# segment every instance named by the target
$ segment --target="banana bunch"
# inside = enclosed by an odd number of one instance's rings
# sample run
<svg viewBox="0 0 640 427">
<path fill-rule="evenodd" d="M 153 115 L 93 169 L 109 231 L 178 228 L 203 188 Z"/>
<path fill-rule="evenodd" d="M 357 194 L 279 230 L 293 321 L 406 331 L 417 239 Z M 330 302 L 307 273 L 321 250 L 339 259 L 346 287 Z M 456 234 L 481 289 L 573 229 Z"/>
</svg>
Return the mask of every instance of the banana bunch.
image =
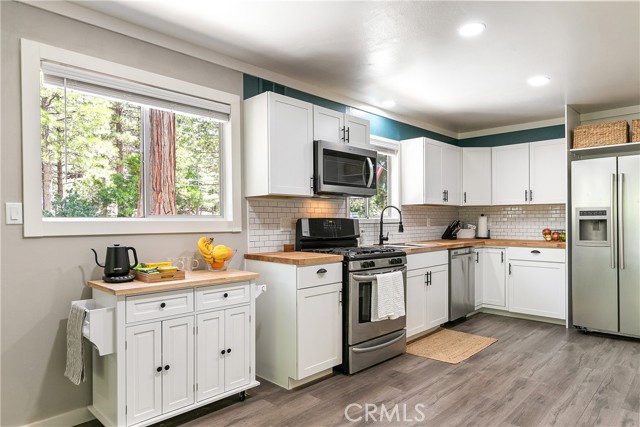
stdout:
<svg viewBox="0 0 640 427">
<path fill-rule="evenodd" d="M 198 240 L 197 244 L 199 252 L 202 257 L 206 262 L 211 263 L 215 261 L 212 254 L 213 248 L 213 244 L 214 238 L 202 237 Z"/>
<path fill-rule="evenodd" d="M 224 245 L 219 245 L 213 246 L 214 238 L 202 237 L 197 242 L 198 249 L 203 259 L 215 269 L 224 269 L 226 261 L 231 259 L 235 253 L 234 250 Z"/>
</svg>

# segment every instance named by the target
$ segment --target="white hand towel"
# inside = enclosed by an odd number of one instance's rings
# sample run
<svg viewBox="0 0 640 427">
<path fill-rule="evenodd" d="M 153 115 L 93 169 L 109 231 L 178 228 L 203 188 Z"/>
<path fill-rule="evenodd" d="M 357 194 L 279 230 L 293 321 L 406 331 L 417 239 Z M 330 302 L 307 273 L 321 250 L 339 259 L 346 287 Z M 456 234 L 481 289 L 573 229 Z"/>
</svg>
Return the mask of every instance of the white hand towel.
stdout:
<svg viewBox="0 0 640 427">
<path fill-rule="evenodd" d="M 404 279 L 401 271 L 381 274 L 376 275 L 376 280 L 373 285 L 372 294 L 372 306 L 371 321 L 378 321 L 388 319 L 395 319 L 405 315 Z"/>
<path fill-rule="evenodd" d="M 77 304 L 72 304 L 67 325 L 67 350 L 66 367 L 64 375 L 74 384 L 78 385 L 85 380 L 84 351 L 82 329 L 86 314 L 86 308 Z"/>
</svg>

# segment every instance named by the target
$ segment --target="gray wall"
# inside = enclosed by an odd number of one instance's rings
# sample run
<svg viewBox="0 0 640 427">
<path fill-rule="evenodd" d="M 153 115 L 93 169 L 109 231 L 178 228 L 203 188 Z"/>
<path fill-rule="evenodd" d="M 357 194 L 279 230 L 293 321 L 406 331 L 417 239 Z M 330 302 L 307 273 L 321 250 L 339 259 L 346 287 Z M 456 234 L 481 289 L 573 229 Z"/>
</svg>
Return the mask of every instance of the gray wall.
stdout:
<svg viewBox="0 0 640 427">
<path fill-rule="evenodd" d="M 70 301 L 91 297 L 85 281 L 101 278 L 101 271 L 94 264 L 89 248 L 95 248 L 104 256 L 106 246 L 115 242 L 136 247 L 141 258 L 151 260 L 193 251 L 198 236 L 192 234 L 46 238 L 26 239 L 22 237 L 22 226 L 5 226 L 4 221 L 0 227 L 1 243 L 1 330 L 2 426 L 22 425 L 86 406 L 91 403 L 91 381 L 76 387 L 63 376 L 65 364 L 65 333 Z M 2 36 L 1 103 L 1 203 L 22 201 L 19 38 L 26 38 L 236 94 L 242 95 L 242 74 L 225 68 L 19 3 L 1 1 L 1 22 Z M 244 233 L 214 235 L 217 240 L 240 250 L 232 266 L 238 267 L 246 247 L 246 237 Z"/>
</svg>

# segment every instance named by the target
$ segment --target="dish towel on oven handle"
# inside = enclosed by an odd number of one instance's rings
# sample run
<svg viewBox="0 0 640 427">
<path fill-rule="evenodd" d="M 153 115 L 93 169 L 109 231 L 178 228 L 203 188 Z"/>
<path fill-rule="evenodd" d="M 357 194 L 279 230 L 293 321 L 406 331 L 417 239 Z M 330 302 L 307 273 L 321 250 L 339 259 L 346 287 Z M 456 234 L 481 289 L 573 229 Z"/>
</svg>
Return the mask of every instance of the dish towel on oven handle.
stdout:
<svg viewBox="0 0 640 427">
<path fill-rule="evenodd" d="M 376 279 L 372 289 L 371 317 L 371 321 L 379 321 L 389 319 L 395 319 L 405 315 L 404 277 L 401 271 L 394 272 L 375 275 Z"/>
<path fill-rule="evenodd" d="M 78 304 L 72 304 L 69 315 L 67 326 L 67 345 L 66 366 L 64 375 L 74 384 L 78 385 L 85 380 L 84 350 L 83 345 L 83 335 L 82 331 L 83 325 L 86 315 L 86 308 Z"/>
</svg>

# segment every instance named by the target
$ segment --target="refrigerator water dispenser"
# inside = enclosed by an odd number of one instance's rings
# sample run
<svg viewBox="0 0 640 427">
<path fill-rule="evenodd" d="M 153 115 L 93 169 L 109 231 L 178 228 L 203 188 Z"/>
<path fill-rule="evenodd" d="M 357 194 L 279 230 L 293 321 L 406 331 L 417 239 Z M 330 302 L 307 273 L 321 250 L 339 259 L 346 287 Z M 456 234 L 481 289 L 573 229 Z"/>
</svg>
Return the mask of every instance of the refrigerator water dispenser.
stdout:
<svg viewBox="0 0 640 427">
<path fill-rule="evenodd" d="M 609 208 L 576 208 L 576 215 L 578 222 L 578 235 L 576 241 L 576 245 L 585 246 L 610 246 L 609 231 Z"/>
</svg>

